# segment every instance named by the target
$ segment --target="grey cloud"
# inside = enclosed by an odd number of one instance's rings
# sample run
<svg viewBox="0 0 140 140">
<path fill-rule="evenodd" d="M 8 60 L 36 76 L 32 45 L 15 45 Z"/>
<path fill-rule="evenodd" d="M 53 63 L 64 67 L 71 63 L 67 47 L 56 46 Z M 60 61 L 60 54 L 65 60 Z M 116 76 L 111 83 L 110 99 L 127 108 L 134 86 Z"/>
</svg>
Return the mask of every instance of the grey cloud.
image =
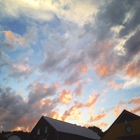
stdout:
<svg viewBox="0 0 140 140">
<path fill-rule="evenodd" d="M 38 29 L 36 25 L 34 23 L 32 26 L 32 24 L 28 27 L 27 28 L 27 33 L 23 36 L 24 40 L 23 46 L 24 45 L 25 46 L 29 46 L 30 43 L 34 44 L 37 43 L 38 39 Z"/>
<path fill-rule="evenodd" d="M 83 88 L 83 84 L 81 83 L 79 84 L 78 85 L 75 89 L 74 91 L 77 96 L 80 96 L 82 94 Z"/>
<path fill-rule="evenodd" d="M 67 85 L 71 85 L 80 80 L 80 78 L 81 80 L 80 75 L 78 71 L 74 71 L 70 74 L 71 75 L 66 78 L 64 83 Z"/>
<path fill-rule="evenodd" d="M 132 0 L 130 4 L 132 5 L 129 5 L 130 9 L 129 12 L 130 16 L 128 20 L 125 22 L 123 27 L 120 31 L 119 33 L 119 37 L 123 37 L 127 35 L 129 35 L 129 33 L 133 31 L 139 26 L 140 20 L 140 1 L 133 0 L 133 2 Z"/>
<path fill-rule="evenodd" d="M 32 74 L 33 70 L 30 68 L 29 70 L 25 70 L 24 72 L 24 70 L 20 70 L 20 69 L 13 67 L 15 66 L 10 66 L 9 71 L 9 75 L 8 76 L 13 78 L 16 79 L 20 80 L 21 77 L 24 77 L 26 79 Z"/>
<path fill-rule="evenodd" d="M 96 71 L 97 75 L 101 78 L 108 78 L 115 75 L 116 74 L 121 70 L 125 70 L 128 64 L 134 61 L 135 56 L 139 54 L 139 49 L 140 51 L 139 44 L 139 32 L 138 28 L 139 24 L 139 9 L 140 5 L 138 1 L 125 0 L 123 1 L 120 0 L 116 1 L 114 0 L 110 2 L 109 1 L 105 3 L 105 6 L 100 7 L 100 11 L 98 13 L 95 18 L 95 22 L 91 23 L 86 23 L 83 27 L 84 32 L 85 30 L 85 36 L 89 32 L 94 35 L 93 36 L 93 42 L 90 43 L 84 50 L 85 57 L 84 58 L 89 65 L 90 62 L 90 66 Z M 127 39 L 123 47 L 125 51 L 125 55 L 120 55 L 113 49 L 118 45 L 117 40 L 122 38 L 121 37 L 125 35 L 130 35 L 128 34 L 132 31 L 136 31 L 134 35 Z M 107 72 L 104 74 L 100 75 L 99 73 L 98 66 L 103 66 L 107 67 Z M 124 27 L 121 29 L 119 34 L 111 29 L 113 28 L 111 27 L 119 27 L 122 26 Z M 129 20 L 125 21 L 129 13 L 130 15 Z M 107 47 L 107 43 L 111 43 L 110 46 Z"/>
<path fill-rule="evenodd" d="M 132 36 L 127 40 L 124 46 L 125 50 L 126 50 L 126 54 L 128 58 L 131 57 L 135 56 L 136 55 L 140 52 L 140 30 L 138 31 Z"/>
<path fill-rule="evenodd" d="M 12 61 L 10 58 L 4 51 L 0 50 L 0 65 L 1 67 L 5 67 L 8 71 L 8 75 L 6 75 L 15 79 L 18 79 L 18 81 L 21 77 L 28 78 L 28 76 L 32 74 L 33 70 L 33 69 L 32 65 L 28 63 L 24 64 L 25 63 L 21 61 L 24 61 L 22 60 L 19 62 L 17 62 L 21 65 L 22 63 L 27 69 L 25 70 L 19 69 L 16 61 L 18 60 Z"/>
<path fill-rule="evenodd" d="M 55 70 L 55 69 L 59 69 L 58 68 L 67 57 L 67 53 L 68 53 L 65 49 L 61 51 L 56 52 L 54 49 L 48 49 L 45 54 L 45 58 L 43 62 L 40 64 L 40 70 L 42 71 L 46 71 L 51 72 Z"/>
<path fill-rule="evenodd" d="M 47 114 L 47 116 L 50 116 L 53 112 L 57 106 L 58 102 L 58 100 L 57 98 L 51 101 L 52 102 L 47 102 L 43 105 L 41 107 L 40 102 L 40 100 L 45 98 L 42 96 L 37 100 L 36 100 L 36 96 L 32 96 L 28 97 L 27 100 L 30 100 L 30 97 L 33 99 L 34 97 L 36 101 L 32 104 L 29 104 L 31 103 L 27 101 L 25 102 L 24 98 L 20 95 L 19 95 L 10 87 L 5 87 L 1 86 L 0 89 L 0 113 L 1 111 L 0 124 L 0 131 L 9 131 L 14 129 L 18 126 L 19 127 L 24 127 L 24 131 L 28 131 L 25 129 L 29 128 L 30 131 L 33 128 L 34 124 L 43 114 Z M 48 90 L 49 94 L 53 94 L 55 89 L 53 89 L 53 86 Z M 45 99 L 48 100 L 48 93 Z M 31 93 L 32 92 L 28 93 L 31 94 Z"/>
<path fill-rule="evenodd" d="M 28 102 L 29 104 L 33 104 L 37 102 L 46 97 L 55 95 L 56 93 L 56 86 L 54 85 L 49 86 L 51 87 L 45 87 L 46 85 L 42 83 L 35 82 L 34 84 L 30 85 L 29 86 L 29 87 L 31 91 L 29 93 L 28 97 L 29 101 Z"/>
<path fill-rule="evenodd" d="M 3 88 L 1 86 L 0 93 L 0 107 L 1 105 L 0 111 L 2 116 L 0 120 L 1 124 L 4 127 L 1 129 L 5 130 L 9 130 L 13 129 L 14 126 L 16 126 L 16 123 L 19 118 L 22 118 L 22 115 L 26 113 L 28 108 L 27 107 L 25 103 L 24 104 L 23 99 L 20 95 L 16 95 L 14 91 L 10 88 L 9 87 Z"/>
<path fill-rule="evenodd" d="M 14 51 L 17 47 L 16 43 L 15 42 L 11 42 L 7 41 L 5 42 L 0 42 L 0 48 L 5 48 L 9 50 L 10 51 Z"/>
</svg>

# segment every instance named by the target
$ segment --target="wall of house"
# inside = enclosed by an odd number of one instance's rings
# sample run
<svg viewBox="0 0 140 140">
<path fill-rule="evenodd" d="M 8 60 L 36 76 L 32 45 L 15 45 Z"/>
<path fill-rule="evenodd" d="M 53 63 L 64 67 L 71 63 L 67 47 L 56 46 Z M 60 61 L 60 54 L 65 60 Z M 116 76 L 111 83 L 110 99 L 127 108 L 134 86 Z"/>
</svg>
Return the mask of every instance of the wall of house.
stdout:
<svg viewBox="0 0 140 140">
<path fill-rule="evenodd" d="M 11 135 L 8 139 L 9 140 L 21 140 L 21 138 L 20 137 L 15 135 Z"/>
<path fill-rule="evenodd" d="M 45 118 L 41 118 L 34 128 L 33 129 L 29 136 L 28 135 L 27 140 L 40 140 L 38 139 L 43 140 L 57 140 L 57 133 L 53 127 L 47 122 L 43 119 Z M 45 127 L 48 127 L 47 133 L 45 133 Z M 40 129 L 40 133 L 38 135 L 38 129 Z"/>
<path fill-rule="evenodd" d="M 101 139 L 102 140 L 110 140 L 108 139 L 112 140 L 116 140 L 118 137 L 122 137 L 124 136 L 126 137 L 140 134 L 140 119 L 136 120 L 130 121 L 126 124 L 124 122 L 122 123 L 118 123 L 113 125 L 106 133 Z M 127 133 L 125 130 L 125 129 L 127 125 L 131 126 L 132 127 L 132 131 L 131 133 Z"/>
</svg>

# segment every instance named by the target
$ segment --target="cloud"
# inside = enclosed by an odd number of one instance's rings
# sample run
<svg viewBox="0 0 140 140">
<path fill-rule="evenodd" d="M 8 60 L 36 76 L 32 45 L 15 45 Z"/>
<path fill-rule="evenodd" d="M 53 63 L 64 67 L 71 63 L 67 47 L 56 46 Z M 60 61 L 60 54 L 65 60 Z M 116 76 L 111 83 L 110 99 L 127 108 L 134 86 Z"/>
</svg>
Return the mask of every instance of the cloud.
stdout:
<svg viewBox="0 0 140 140">
<path fill-rule="evenodd" d="M 108 125 L 108 124 L 103 122 L 101 123 L 100 123 L 99 127 L 105 127 L 105 129 Z"/>
<path fill-rule="evenodd" d="M 41 64 L 40 65 L 40 70 L 42 71 L 46 71 L 51 72 L 55 70 L 56 69 L 58 69 L 59 65 L 61 65 L 67 57 L 67 51 L 65 50 L 60 51 L 56 53 L 54 49 L 50 46 L 50 49 L 46 50 L 45 57 L 45 58 Z"/>
<path fill-rule="evenodd" d="M 129 59 L 132 58 L 140 53 L 140 44 L 139 46 L 140 42 L 140 36 L 139 38 L 140 34 L 140 31 L 138 30 L 137 29 L 136 33 L 129 38 L 124 45 L 125 50 L 126 54 Z"/>
<path fill-rule="evenodd" d="M 95 104 L 98 100 L 98 99 L 100 96 L 100 94 L 92 94 L 91 93 L 90 98 L 85 104 L 86 107 L 90 107 L 94 105 L 95 105 Z"/>
<path fill-rule="evenodd" d="M 123 110 L 123 106 L 127 103 L 124 101 L 120 101 L 118 105 L 113 109 L 115 117 L 118 117 Z"/>
<path fill-rule="evenodd" d="M 133 78 L 129 79 L 131 78 L 129 78 L 125 81 L 123 85 L 123 89 L 131 89 L 135 87 L 139 87 L 140 83 L 140 82 L 139 78 L 135 77 Z"/>
<path fill-rule="evenodd" d="M 19 63 L 16 59 L 15 61 L 11 59 L 10 59 L 9 55 L 8 55 L 3 51 L 1 49 L 0 54 L 0 59 L 1 57 L 0 65 L 2 69 L 1 73 L 2 71 L 5 74 L 7 74 L 7 77 L 5 78 L 9 77 L 7 78 L 11 77 L 15 79 L 19 79 L 18 80 L 22 77 L 27 78 L 33 73 L 33 68 L 31 64 L 29 64 L 26 60 L 24 63 L 23 57 L 20 61 L 19 59 Z M 4 67 L 6 70 L 7 71 L 3 71 Z"/>
<path fill-rule="evenodd" d="M 130 77 L 140 77 L 140 73 L 138 69 L 140 68 L 140 65 L 138 61 L 136 61 L 131 63 L 127 66 L 126 71 L 126 75 L 128 75 Z"/>
<path fill-rule="evenodd" d="M 83 89 L 84 87 L 82 82 L 78 82 L 78 83 L 75 88 L 74 93 L 78 96 L 82 95 Z"/>
<path fill-rule="evenodd" d="M 49 86 L 42 83 L 36 82 L 34 82 L 34 83 L 28 86 L 28 87 L 30 90 L 28 97 L 28 101 L 29 99 L 28 103 L 31 104 L 33 104 L 37 102 L 46 97 L 55 95 L 56 93 L 57 87 L 54 85 L 56 84 L 54 84 L 49 87 Z"/>
<path fill-rule="evenodd" d="M 2 117 L 0 119 L 2 127 L 3 125 L 3 130 L 10 130 L 15 126 L 19 124 L 17 124 L 20 117 L 21 119 L 22 117 L 22 115 L 26 113 L 28 109 L 28 108 L 20 95 L 16 95 L 14 91 L 9 87 L 3 88 L 1 86 L 0 93 L 1 93 L 0 96 L 1 111 Z M 20 111 L 19 109 L 20 107 Z"/>
<path fill-rule="evenodd" d="M 5 39 L 4 40 L 0 42 L 0 45 L 2 49 L 5 48 L 11 51 L 17 50 L 16 49 L 24 44 L 24 38 L 19 35 L 20 34 L 13 33 L 13 32 L 9 30 L 5 30 L 4 32 L 3 30 L 3 34 Z"/>
<path fill-rule="evenodd" d="M 128 104 L 135 104 L 136 106 L 140 104 L 140 98 L 132 98 L 131 101 L 128 102 Z"/>
<path fill-rule="evenodd" d="M 91 123 L 93 121 L 98 121 L 104 118 L 105 116 L 106 118 L 106 114 L 105 113 L 103 114 L 98 114 L 97 116 L 93 117 L 91 115 L 90 119 Z"/>
<path fill-rule="evenodd" d="M 59 99 L 61 103 L 65 104 L 69 104 L 72 99 L 72 93 L 70 91 L 63 89 L 60 93 L 59 95 L 60 99 Z"/>
<path fill-rule="evenodd" d="M 14 0 L 10 0 L 7 2 L 2 2 L 1 0 L 1 10 L 3 11 L 2 14 L 1 18 L 9 17 L 18 18 L 21 16 L 25 17 L 25 16 L 32 19 L 39 20 L 37 19 L 44 20 L 51 20 L 53 17 L 53 13 L 49 12 L 48 8 L 45 10 L 42 9 L 38 10 L 39 6 L 40 7 L 39 3 L 38 3 L 34 1 L 29 2 L 25 0 L 21 1 Z M 48 4 L 47 8 L 49 6 Z M 12 6 L 9 6 L 10 5 Z"/>
<path fill-rule="evenodd" d="M 118 103 L 119 104 L 115 106 L 113 110 L 113 112 L 116 118 L 120 115 L 121 112 L 125 109 L 129 111 L 129 110 L 134 113 L 139 113 L 140 110 L 138 104 L 139 106 L 140 100 L 140 99 L 138 96 L 137 98 L 135 97 L 130 100 L 124 101 L 123 100 Z M 131 104 L 131 105 L 129 108 L 128 105 L 129 105 Z"/>
<path fill-rule="evenodd" d="M 81 118 L 81 113 L 77 107 L 76 106 L 72 106 L 70 109 L 65 111 L 61 118 L 62 118 L 63 122 L 64 121 L 67 119 L 72 120 L 76 120 Z"/>
<path fill-rule="evenodd" d="M 44 21 L 48 21 L 52 20 L 56 14 L 58 18 L 71 21 L 80 25 L 81 25 L 88 20 L 92 20 L 92 15 L 96 13 L 97 11 L 97 10 L 92 1 L 76 1 L 78 2 L 73 1 L 65 0 L 67 1 L 62 0 L 58 1 L 47 0 L 43 1 L 39 0 L 35 1 L 31 1 L 23 0 L 24 1 L 11 0 L 7 1 L 9 2 L 3 1 L 2 0 L 0 5 L 1 5 L 0 9 L 3 11 L 2 14 L 1 18 L 8 17 L 19 18 L 20 16 L 29 18 L 30 19 Z M 9 6 L 10 5 L 12 6 Z"/>
<path fill-rule="evenodd" d="M 10 64 L 9 71 L 9 76 L 12 77 L 19 79 L 21 77 L 22 77 L 28 78 L 29 74 L 30 76 L 33 70 L 31 66 L 30 65 L 26 65 L 26 66 L 22 64 L 17 65 L 13 64 L 11 66 Z"/>
<path fill-rule="evenodd" d="M 125 20 L 123 28 L 121 29 L 119 33 L 119 37 L 123 37 L 128 35 L 129 34 L 133 31 L 137 29 L 139 25 L 139 20 L 138 16 L 140 12 L 139 7 L 139 1 L 129 1 L 131 0 L 127 1 L 128 8 L 129 10 L 127 14 L 127 19 Z"/>
<path fill-rule="evenodd" d="M 83 103 L 84 102 L 79 102 L 75 101 L 74 105 L 70 107 L 70 108 L 63 113 L 62 117 L 61 117 L 63 121 L 66 120 L 76 120 L 81 118 L 82 114 L 80 110 L 80 109 L 87 108 L 92 108 L 92 110 L 95 104 L 96 104 L 97 100 L 98 99 L 100 95 L 98 94 L 91 94 L 88 100 Z"/>
<path fill-rule="evenodd" d="M 118 84 L 118 85 L 113 81 L 112 80 L 109 84 L 109 88 L 111 88 L 111 87 L 115 89 L 116 90 L 120 89 L 121 87 L 122 89 L 122 84 Z"/>
<path fill-rule="evenodd" d="M 52 116 L 53 113 L 56 112 L 55 107 L 57 106 L 58 102 L 58 100 L 56 99 L 52 100 L 49 96 L 53 95 L 55 90 L 55 89 L 54 85 L 51 86 L 47 88 L 47 86 L 43 84 L 36 83 L 35 85 L 35 82 L 33 88 L 32 86 L 32 91 L 29 92 L 29 95 L 27 99 L 25 99 L 20 95 L 13 90 L 12 88 L 8 87 L 1 86 L 0 89 L 0 107 L 1 105 L 0 112 L 1 112 L 0 123 L 2 127 L 1 130 L 6 131 L 14 130 L 18 128 L 23 130 L 24 131 L 30 131 L 36 123 L 40 117 L 40 114 L 43 114 L 48 116 Z M 40 88 L 44 88 L 45 89 L 40 90 L 38 89 Z M 38 90 L 41 92 L 36 93 Z M 39 99 L 36 98 L 40 97 L 39 98 Z M 38 94 L 39 96 L 36 95 Z M 32 100 L 32 104 L 31 102 Z"/>
</svg>

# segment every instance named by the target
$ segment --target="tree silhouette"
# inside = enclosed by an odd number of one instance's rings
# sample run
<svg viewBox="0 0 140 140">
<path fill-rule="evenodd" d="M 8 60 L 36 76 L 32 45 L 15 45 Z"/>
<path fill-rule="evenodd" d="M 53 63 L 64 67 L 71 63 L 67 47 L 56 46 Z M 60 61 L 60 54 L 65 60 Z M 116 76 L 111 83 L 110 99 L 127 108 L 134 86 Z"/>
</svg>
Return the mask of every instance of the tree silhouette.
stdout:
<svg viewBox="0 0 140 140">
<path fill-rule="evenodd" d="M 98 127 L 94 126 L 91 126 L 87 128 L 89 129 L 96 133 L 101 137 L 102 137 L 103 133 L 103 131 Z"/>
</svg>

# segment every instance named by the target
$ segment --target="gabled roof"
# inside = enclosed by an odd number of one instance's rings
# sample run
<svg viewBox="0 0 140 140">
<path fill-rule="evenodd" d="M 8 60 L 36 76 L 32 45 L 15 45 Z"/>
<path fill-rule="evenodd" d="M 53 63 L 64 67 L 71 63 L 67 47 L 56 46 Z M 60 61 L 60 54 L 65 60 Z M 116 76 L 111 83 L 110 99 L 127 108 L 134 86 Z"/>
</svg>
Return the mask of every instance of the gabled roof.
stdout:
<svg viewBox="0 0 140 140">
<path fill-rule="evenodd" d="M 122 112 L 118 117 L 109 128 L 104 134 L 102 138 L 103 140 L 103 137 L 107 134 L 105 133 L 109 133 L 108 132 L 112 127 L 114 124 L 123 123 L 125 123 L 127 120 L 127 122 L 135 120 L 140 119 L 140 116 L 137 115 L 130 112 L 126 110 L 123 110 Z"/>
<path fill-rule="evenodd" d="M 65 122 L 58 120 L 53 119 L 48 117 L 43 116 L 44 119 L 52 126 L 57 130 L 55 131 L 62 132 L 72 134 L 81 136 L 92 139 L 99 140 L 100 138 L 97 134 L 92 131 L 91 130 L 84 127 L 79 126 Z"/>
<path fill-rule="evenodd" d="M 126 121 L 130 121 L 138 119 L 140 119 L 140 117 L 137 115 L 130 112 L 126 110 L 124 110 L 119 116 L 116 120 L 115 123 L 121 123 Z"/>
</svg>

